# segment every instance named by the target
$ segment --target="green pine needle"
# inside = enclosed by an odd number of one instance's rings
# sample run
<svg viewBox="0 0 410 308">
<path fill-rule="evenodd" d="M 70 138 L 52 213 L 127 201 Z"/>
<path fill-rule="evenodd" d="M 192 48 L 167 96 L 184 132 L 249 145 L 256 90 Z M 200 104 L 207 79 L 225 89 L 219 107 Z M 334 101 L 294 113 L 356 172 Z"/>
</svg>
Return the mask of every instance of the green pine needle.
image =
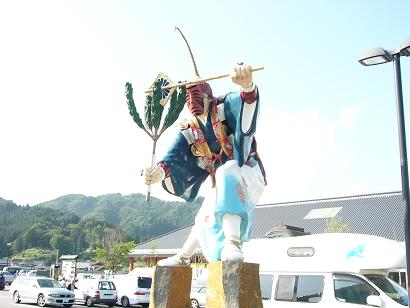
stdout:
<svg viewBox="0 0 410 308">
<path fill-rule="evenodd" d="M 155 130 L 157 133 L 161 122 L 162 114 L 164 109 L 164 105 L 163 107 L 160 102 L 162 97 L 161 84 L 162 86 L 163 79 L 160 79 L 155 82 L 154 86 L 153 95 L 151 106 L 152 124 Z"/>
<path fill-rule="evenodd" d="M 174 91 L 171 97 L 169 109 L 164 121 L 163 127 L 161 131 L 161 133 L 164 131 L 174 123 L 178 118 L 185 104 L 186 94 L 186 87 L 184 86 L 180 88 L 180 91 Z"/>
<path fill-rule="evenodd" d="M 152 119 L 153 121 L 152 112 L 152 96 L 148 95 L 147 95 L 144 107 L 144 114 L 145 124 L 148 129 L 152 132 L 153 124 Z"/>
<path fill-rule="evenodd" d="M 133 89 L 132 84 L 127 82 L 125 86 L 126 87 L 125 91 L 129 112 L 135 123 L 141 128 L 145 130 L 145 128 L 137 110 L 134 102 L 133 95 Z"/>
</svg>

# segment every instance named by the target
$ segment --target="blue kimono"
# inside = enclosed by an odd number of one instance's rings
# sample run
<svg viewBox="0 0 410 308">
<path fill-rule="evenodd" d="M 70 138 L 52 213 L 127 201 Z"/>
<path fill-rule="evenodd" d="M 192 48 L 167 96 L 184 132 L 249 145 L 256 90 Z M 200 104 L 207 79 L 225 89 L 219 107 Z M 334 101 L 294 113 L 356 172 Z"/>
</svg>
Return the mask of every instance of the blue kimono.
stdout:
<svg viewBox="0 0 410 308">
<path fill-rule="evenodd" d="M 230 161 L 229 165 L 235 164 L 238 171 L 235 175 L 225 174 L 217 181 L 215 200 L 212 200 L 214 217 L 206 223 L 198 223 L 199 218 L 197 217 L 195 226 L 201 248 L 208 261 L 215 261 L 220 259 L 220 252 L 223 246 L 224 238 L 222 228 L 222 217 L 226 214 L 241 215 L 241 241 L 249 241 L 252 225 L 253 209 L 256 203 L 250 195 L 246 188 L 251 185 L 244 183 L 241 174 L 242 170 L 257 166 L 259 174 L 263 175 L 263 180 L 255 180 L 256 186 L 264 186 L 264 171 L 256 150 L 256 144 L 254 137 L 259 106 L 259 96 L 256 98 L 247 131 L 242 131 L 242 119 L 244 112 L 244 104 L 239 92 L 235 92 L 218 99 L 210 108 L 206 122 L 202 123 L 199 119 L 188 122 L 183 122 L 173 144 L 163 159 L 160 163 L 166 165 L 169 174 L 162 183 L 165 190 L 174 195 L 179 196 L 187 201 L 194 201 L 202 184 L 210 174 L 214 177 L 220 167 Z M 218 122 L 225 138 L 223 139 L 215 128 L 215 122 Z"/>
</svg>

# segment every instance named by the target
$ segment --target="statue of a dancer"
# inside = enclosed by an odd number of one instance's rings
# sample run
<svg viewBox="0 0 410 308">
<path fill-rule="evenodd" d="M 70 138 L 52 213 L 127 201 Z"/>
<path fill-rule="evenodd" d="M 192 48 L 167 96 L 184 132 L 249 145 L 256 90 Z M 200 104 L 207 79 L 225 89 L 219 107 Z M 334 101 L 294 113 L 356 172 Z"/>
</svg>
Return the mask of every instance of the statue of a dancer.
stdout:
<svg viewBox="0 0 410 308">
<path fill-rule="evenodd" d="M 255 133 L 259 107 L 259 96 L 258 89 L 253 82 L 251 65 L 238 64 L 231 75 L 232 81 L 241 87 L 240 92 L 233 92 L 218 98 L 214 97 L 210 85 L 206 82 L 187 86 L 186 103 L 192 117 L 181 124 L 177 137 L 165 156 L 153 169 L 149 168 L 145 169 L 145 184 L 154 184 L 162 181 L 162 185 L 165 190 L 188 201 L 193 201 L 197 196 L 199 189 L 208 176 L 212 176 L 213 195 L 207 197 L 195 219 L 195 223 L 187 240 L 178 254 L 157 263 L 162 266 L 188 265 L 190 258 L 199 245 L 207 261 L 243 261 L 241 244 L 250 239 L 252 228 L 254 207 L 262 194 L 266 183 L 265 173 L 256 148 Z M 199 76 L 192 53 L 188 44 L 197 77 Z"/>
<path fill-rule="evenodd" d="M 228 94 L 216 100 L 208 83 L 202 83 L 187 88 L 186 104 L 193 117 L 182 123 L 175 141 L 165 156 L 155 168 L 145 170 L 145 184 L 153 184 L 161 181 L 165 190 L 188 201 L 194 200 L 201 185 L 210 174 L 213 178 L 214 188 L 214 196 L 207 197 L 195 220 L 195 224 L 181 251 L 173 257 L 160 261 L 158 265 L 168 266 L 186 264 L 199 244 L 207 261 L 229 261 L 242 260 L 241 243 L 250 239 L 254 206 L 264 190 L 265 182 L 264 171 L 256 149 L 255 133 L 259 103 L 259 95 L 257 87 L 253 84 L 251 66 L 239 65 L 234 68 L 231 80 L 240 86 L 242 91 Z"/>
</svg>

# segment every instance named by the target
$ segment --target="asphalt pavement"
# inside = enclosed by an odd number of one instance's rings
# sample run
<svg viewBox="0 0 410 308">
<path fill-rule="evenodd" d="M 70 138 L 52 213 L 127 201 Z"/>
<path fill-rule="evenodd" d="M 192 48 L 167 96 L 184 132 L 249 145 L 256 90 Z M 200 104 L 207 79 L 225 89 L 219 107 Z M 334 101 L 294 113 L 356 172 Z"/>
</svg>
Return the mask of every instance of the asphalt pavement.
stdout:
<svg viewBox="0 0 410 308">
<path fill-rule="evenodd" d="M 13 302 L 12 297 L 9 293 L 9 286 L 5 286 L 7 287 L 3 290 L 0 290 L 0 307 L 3 308 L 32 308 L 39 307 L 35 304 L 26 304 L 23 302 L 18 304 L 14 303 Z M 72 306 L 72 308 L 77 308 L 81 307 L 83 308 L 87 306 L 77 304 Z M 108 306 L 98 305 L 94 305 L 94 307 L 106 307 Z M 49 306 L 47 307 L 51 307 L 53 306 Z"/>
</svg>

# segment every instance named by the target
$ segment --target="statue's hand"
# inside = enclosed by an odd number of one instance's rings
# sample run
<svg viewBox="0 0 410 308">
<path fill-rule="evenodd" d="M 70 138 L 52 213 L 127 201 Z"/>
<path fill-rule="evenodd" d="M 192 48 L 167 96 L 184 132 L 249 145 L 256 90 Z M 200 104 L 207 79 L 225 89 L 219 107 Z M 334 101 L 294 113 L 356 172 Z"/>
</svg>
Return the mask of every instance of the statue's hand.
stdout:
<svg viewBox="0 0 410 308">
<path fill-rule="evenodd" d="M 153 167 L 154 168 L 149 167 L 144 170 L 144 174 L 145 178 L 144 180 L 146 185 L 156 184 L 157 183 L 161 181 L 165 178 L 165 172 L 161 167 L 157 166 Z"/>
<path fill-rule="evenodd" d="M 252 72 L 252 68 L 250 65 L 242 64 L 238 64 L 238 65 L 234 67 L 233 71 L 231 74 L 231 78 L 234 83 L 239 85 L 245 92 L 253 86 Z"/>
</svg>

